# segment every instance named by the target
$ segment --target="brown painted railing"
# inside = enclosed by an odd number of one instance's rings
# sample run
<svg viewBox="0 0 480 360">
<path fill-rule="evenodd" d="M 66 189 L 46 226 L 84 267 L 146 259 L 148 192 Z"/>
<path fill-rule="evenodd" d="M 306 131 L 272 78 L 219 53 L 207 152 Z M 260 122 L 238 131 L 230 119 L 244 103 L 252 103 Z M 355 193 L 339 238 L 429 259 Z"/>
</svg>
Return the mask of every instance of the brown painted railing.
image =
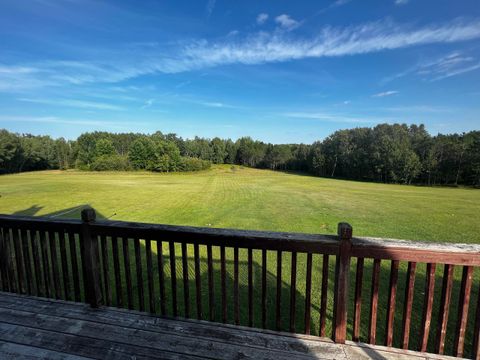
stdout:
<svg viewBox="0 0 480 360">
<path fill-rule="evenodd" d="M 338 236 L 249 231 L 160 225 L 114 221 L 96 221 L 94 209 L 84 209 L 81 220 L 55 220 L 37 217 L 0 216 L 0 290 L 44 297 L 86 302 L 95 307 L 102 305 L 124 307 L 169 316 L 180 316 L 324 336 L 331 330 L 331 338 L 339 344 L 351 340 L 415 350 L 479 358 L 480 297 L 478 287 L 472 283 L 480 277 L 475 272 L 480 265 L 480 245 L 437 244 L 395 240 L 352 237 L 352 228 L 346 223 L 339 223 Z M 370 311 L 362 311 L 366 305 Z"/>
</svg>

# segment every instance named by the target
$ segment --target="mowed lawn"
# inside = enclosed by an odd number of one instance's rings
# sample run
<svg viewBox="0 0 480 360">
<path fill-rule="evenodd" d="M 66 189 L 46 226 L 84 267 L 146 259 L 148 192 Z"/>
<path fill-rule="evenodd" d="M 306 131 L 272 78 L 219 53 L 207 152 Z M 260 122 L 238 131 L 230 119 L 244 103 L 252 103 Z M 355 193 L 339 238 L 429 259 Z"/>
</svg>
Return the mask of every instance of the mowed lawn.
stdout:
<svg viewBox="0 0 480 360">
<path fill-rule="evenodd" d="M 206 172 L 178 174 L 158 174 L 138 172 L 118 173 L 94 173 L 74 171 L 48 171 L 0 176 L 0 214 L 42 215 L 79 218 L 81 206 L 89 205 L 95 208 L 101 218 L 158 223 L 248 229 L 335 234 L 338 221 L 348 221 L 353 227 L 354 235 L 397 238 L 441 242 L 480 243 L 480 190 L 453 188 L 437 188 L 353 182 L 231 166 L 218 166 Z M 410 340 L 412 349 L 417 349 L 422 314 L 426 264 L 418 264 Z M 383 344 L 385 329 L 390 263 L 382 260 L 377 328 L 377 344 Z M 267 327 L 275 329 L 276 252 L 267 252 Z M 312 288 L 312 333 L 318 335 L 322 257 L 316 254 L 313 259 Z M 298 254 L 297 285 L 296 330 L 303 332 L 306 254 Z M 372 261 L 366 259 L 364 273 L 361 341 L 368 341 L 368 330 L 372 268 Z M 290 254 L 284 253 L 282 265 L 282 325 L 285 330 L 289 327 L 290 282 Z M 405 284 L 407 263 L 401 262 L 399 275 L 394 337 L 394 344 L 400 347 Z M 452 353 L 462 268 L 456 267 L 454 275 L 455 281 L 448 327 L 446 353 Z M 240 281 L 241 323 L 246 326 L 248 317 L 247 300 L 247 250 L 240 249 Z M 260 327 L 261 251 L 254 251 L 254 324 Z M 436 335 L 436 323 L 439 311 L 443 266 L 437 266 L 437 276 L 429 350 L 433 351 Z M 475 271 L 466 343 L 466 356 L 471 352 L 475 306 L 478 292 L 479 269 Z M 227 281 L 228 321 L 233 322 L 233 249 L 227 249 Z M 213 248 L 216 308 L 215 320 L 221 321 L 219 248 Z M 181 254 L 181 246 L 176 246 L 177 291 L 179 314 L 184 315 Z M 208 319 L 206 248 L 201 246 L 201 258 L 203 316 Z M 189 268 L 190 316 L 196 317 L 193 257 L 193 247 L 188 246 Z M 333 304 L 333 276 L 335 260 L 330 257 L 327 334 L 330 335 Z M 168 244 L 164 242 L 163 251 L 164 255 L 168 313 L 172 311 Z M 352 263 L 350 295 L 354 292 L 356 260 Z M 138 291 L 133 260 L 131 267 L 134 295 Z M 353 306 L 351 295 L 349 314 L 349 338 L 351 338 Z M 113 280 L 111 277 L 112 303 L 117 306 Z M 155 283 L 155 299 L 158 313 L 159 288 Z M 154 262 L 154 277 L 158 278 L 158 265 Z M 113 274 L 113 259 L 109 257 L 109 266 Z M 133 246 L 130 245 L 130 258 L 134 260 Z M 122 262 L 122 280 L 126 276 Z M 122 295 L 126 306 L 125 286 Z M 154 242 L 152 248 L 155 253 L 157 249 Z M 144 251 L 142 257 L 145 265 L 146 259 Z M 135 307 L 139 301 L 135 296 Z"/>
<path fill-rule="evenodd" d="M 336 180 L 239 167 L 219 166 L 212 170 L 198 173 L 174 174 L 163 174 L 127 172 L 95 173 L 72 171 L 44 171 L 0 176 L 0 214 L 49 215 L 87 204 L 95 208 L 101 216 L 113 219 L 170 224 L 316 233 L 335 233 L 338 221 L 348 221 L 353 227 L 355 235 L 399 238 L 443 242 L 480 243 L 480 191 L 472 189 L 439 188 L 378 184 Z M 60 215 L 64 217 L 79 217 L 79 210 Z"/>
</svg>

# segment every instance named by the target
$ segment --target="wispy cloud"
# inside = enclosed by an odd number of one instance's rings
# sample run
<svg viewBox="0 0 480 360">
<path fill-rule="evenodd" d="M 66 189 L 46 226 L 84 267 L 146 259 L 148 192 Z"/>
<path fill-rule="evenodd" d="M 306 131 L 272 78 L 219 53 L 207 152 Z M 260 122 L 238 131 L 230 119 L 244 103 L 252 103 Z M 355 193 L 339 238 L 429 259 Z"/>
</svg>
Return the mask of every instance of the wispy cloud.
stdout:
<svg viewBox="0 0 480 360">
<path fill-rule="evenodd" d="M 395 0 L 395 5 L 407 5 L 405 4 L 409 3 L 409 0 Z"/>
<path fill-rule="evenodd" d="M 120 125 L 118 122 L 112 122 L 100 120 L 80 119 L 74 119 L 62 118 L 54 116 L 45 116 L 41 117 L 33 116 L 18 116 L 0 115 L 0 121 L 5 122 L 19 122 L 42 123 L 49 123 L 71 125 L 80 125 L 100 127 L 104 128 L 121 129 L 125 129 L 128 127 Z"/>
<path fill-rule="evenodd" d="M 474 57 L 466 55 L 462 52 L 456 51 L 429 61 L 424 61 L 408 69 L 389 77 L 385 78 L 382 83 L 386 83 L 406 76 L 413 75 L 418 76 L 427 81 L 436 81 L 462 74 L 476 70 L 480 68 L 480 61 Z"/>
<path fill-rule="evenodd" d="M 289 15 L 287 14 L 283 14 L 276 17 L 275 16 L 275 21 L 281 28 L 289 31 L 294 29 L 298 27 L 301 23 L 293 18 Z"/>
<path fill-rule="evenodd" d="M 291 118 L 317 120 L 326 122 L 347 123 L 356 124 L 360 123 L 364 124 L 379 123 L 387 121 L 387 118 L 378 118 L 366 116 L 360 116 L 339 114 L 335 113 L 313 112 L 286 112 L 278 114 L 284 117 Z"/>
<path fill-rule="evenodd" d="M 344 5 L 350 2 L 352 0 L 336 0 L 326 7 L 323 8 L 317 12 L 314 16 L 322 14 L 330 10 Z"/>
<path fill-rule="evenodd" d="M 216 0 L 208 0 L 207 5 L 206 3 L 206 8 L 207 16 L 210 17 L 214 9 L 216 4 Z"/>
<path fill-rule="evenodd" d="M 141 109 L 145 109 L 151 107 L 153 105 L 154 101 L 154 99 L 150 99 L 146 100 L 144 104 L 141 108 Z"/>
<path fill-rule="evenodd" d="M 265 23 L 268 20 L 269 16 L 267 13 L 260 13 L 259 15 L 258 13 L 256 20 L 257 24 L 261 25 Z"/>
<path fill-rule="evenodd" d="M 117 111 L 124 110 L 124 108 L 119 106 L 105 103 L 87 101 L 72 99 L 48 99 L 26 98 L 18 98 L 19 101 L 41 104 L 48 105 L 69 107 L 90 109 L 101 110 L 110 110 Z"/>
<path fill-rule="evenodd" d="M 373 97 L 384 97 L 394 95 L 399 93 L 398 91 L 392 90 L 390 91 L 381 92 L 373 95 L 371 96 Z"/>
<path fill-rule="evenodd" d="M 101 82 L 114 83 L 144 75 L 159 73 L 177 73 L 230 64 L 259 64 L 263 63 L 292 61 L 305 58 L 337 57 L 371 53 L 435 43 L 452 43 L 480 38 L 480 19 L 469 20 L 458 19 L 450 22 L 419 27 L 408 25 L 399 25 L 389 21 L 379 21 L 356 26 L 340 27 L 325 26 L 318 33 L 309 37 L 296 35 L 287 31 L 257 32 L 242 36 L 224 37 L 216 41 L 199 40 L 173 45 L 168 48 L 146 48 L 141 53 L 122 52 L 116 49 L 105 50 L 108 57 L 99 57 L 94 61 L 62 61 L 52 60 L 26 64 L 5 65 L 0 68 L 0 91 L 16 91 L 26 88 L 71 84 L 78 85 Z M 284 14 L 277 18 L 277 22 L 286 30 L 290 29 L 299 22 Z M 477 65 L 469 64 L 469 71 Z"/>
</svg>

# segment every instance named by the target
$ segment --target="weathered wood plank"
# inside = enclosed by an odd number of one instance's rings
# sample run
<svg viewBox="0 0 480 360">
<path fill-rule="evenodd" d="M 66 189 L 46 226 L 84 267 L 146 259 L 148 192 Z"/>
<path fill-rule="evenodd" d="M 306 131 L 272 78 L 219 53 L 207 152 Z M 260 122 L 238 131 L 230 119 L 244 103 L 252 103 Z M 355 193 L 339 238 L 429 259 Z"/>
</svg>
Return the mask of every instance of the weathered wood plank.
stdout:
<svg viewBox="0 0 480 360">
<path fill-rule="evenodd" d="M 371 297 L 370 315 L 369 328 L 369 339 L 368 343 L 375 345 L 376 343 L 376 333 L 378 302 L 378 296 L 380 272 L 380 268 L 381 260 L 379 259 L 374 259 L 373 270 L 372 274 Z"/>
<path fill-rule="evenodd" d="M 110 273 L 108 255 L 108 248 L 107 243 L 106 236 L 101 236 L 100 242 L 101 250 L 102 266 L 103 282 L 103 286 L 105 297 L 105 305 L 110 306 L 112 301 L 110 286 Z"/>
<path fill-rule="evenodd" d="M 33 266 L 35 275 L 36 295 L 38 296 L 42 296 L 44 292 L 43 291 L 42 281 L 43 277 L 40 257 L 39 240 L 40 242 L 38 232 L 33 228 L 30 232 L 30 239 L 32 250 L 32 254 Z"/>
<path fill-rule="evenodd" d="M 49 263 L 48 248 L 47 239 L 45 235 L 45 231 L 39 231 L 40 236 L 39 241 L 40 239 L 40 243 L 42 262 L 41 262 L 43 269 L 43 280 L 45 291 L 45 296 L 47 297 L 51 297 L 50 278 L 50 268 Z"/>
<path fill-rule="evenodd" d="M 33 279 L 32 266 L 30 252 L 29 247 L 29 243 L 28 234 L 26 230 L 22 229 L 20 231 L 20 240 L 22 247 L 23 260 L 25 271 L 25 277 L 26 291 L 28 295 L 33 295 L 34 280 Z"/>
<path fill-rule="evenodd" d="M 390 347 L 393 345 L 394 318 L 395 312 L 396 301 L 397 285 L 398 277 L 399 261 L 394 260 L 391 263 L 390 279 L 389 290 L 389 295 L 387 305 L 387 313 L 386 333 L 385 346 Z"/>
<path fill-rule="evenodd" d="M 357 258 L 356 272 L 355 293 L 354 304 L 353 327 L 353 335 L 352 339 L 356 342 L 360 341 L 361 312 L 362 298 L 363 273 L 364 263 L 364 258 Z"/>
<path fill-rule="evenodd" d="M 442 290 L 437 331 L 436 348 L 437 354 L 443 354 L 444 352 L 445 341 L 450 307 L 451 296 L 453 284 L 453 274 L 454 266 L 449 264 L 445 264 L 444 269 Z"/>
<path fill-rule="evenodd" d="M 23 259 L 22 248 L 20 242 L 19 233 L 19 229 L 14 228 L 10 229 L 12 234 L 13 248 L 16 268 L 16 274 L 18 285 L 16 290 L 20 293 L 25 293 L 25 282 L 23 266 Z"/>
<path fill-rule="evenodd" d="M 435 277 L 436 263 L 428 263 L 427 266 L 425 286 L 425 291 L 423 312 L 421 325 L 420 332 L 420 342 L 419 351 L 425 352 L 427 348 L 430 329 L 433 306 L 434 291 L 435 285 Z"/>
<path fill-rule="evenodd" d="M 467 323 L 471 292 L 472 285 L 473 271 L 473 267 L 469 266 L 465 266 L 463 270 L 459 300 L 458 305 L 458 309 L 457 324 L 455 334 L 454 347 L 455 355 L 458 357 L 462 357 L 463 355 L 465 339 L 465 335 Z"/>
<path fill-rule="evenodd" d="M 64 353 L 56 351 L 48 350 L 36 347 L 26 345 L 22 345 L 10 342 L 0 341 L 0 359 L 35 360 L 46 360 L 44 359 L 53 360 L 90 360 L 91 358 Z"/>
<path fill-rule="evenodd" d="M 404 350 L 408 350 L 410 331 L 411 317 L 413 300 L 416 269 L 416 262 L 409 262 L 408 264 L 406 284 L 405 291 L 405 296 L 403 316 L 402 325 L 402 347 Z"/>
</svg>

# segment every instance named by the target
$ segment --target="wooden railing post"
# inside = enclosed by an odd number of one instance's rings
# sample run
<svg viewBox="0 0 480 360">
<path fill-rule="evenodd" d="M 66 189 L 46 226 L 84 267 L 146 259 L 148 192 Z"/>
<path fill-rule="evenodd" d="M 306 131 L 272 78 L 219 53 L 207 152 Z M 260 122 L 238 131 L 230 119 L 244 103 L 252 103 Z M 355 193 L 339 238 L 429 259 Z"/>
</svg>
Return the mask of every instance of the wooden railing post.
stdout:
<svg viewBox="0 0 480 360">
<path fill-rule="evenodd" d="M 82 210 L 81 214 L 82 222 L 81 238 L 82 244 L 81 248 L 83 252 L 83 257 L 82 255 L 85 278 L 84 281 L 85 282 L 86 300 L 92 308 L 96 308 L 103 304 L 100 280 L 100 267 L 98 241 L 97 236 L 93 236 L 91 230 L 91 223 L 95 221 L 96 217 L 95 209 L 91 208 L 87 208 Z"/>
<path fill-rule="evenodd" d="M 335 280 L 333 327 L 333 340 L 337 343 L 344 344 L 346 339 L 347 325 L 347 306 L 349 282 L 350 264 L 350 259 L 352 231 L 352 227 L 347 223 L 338 223 L 338 235 L 340 243 L 339 254 L 336 259 Z"/>
</svg>

